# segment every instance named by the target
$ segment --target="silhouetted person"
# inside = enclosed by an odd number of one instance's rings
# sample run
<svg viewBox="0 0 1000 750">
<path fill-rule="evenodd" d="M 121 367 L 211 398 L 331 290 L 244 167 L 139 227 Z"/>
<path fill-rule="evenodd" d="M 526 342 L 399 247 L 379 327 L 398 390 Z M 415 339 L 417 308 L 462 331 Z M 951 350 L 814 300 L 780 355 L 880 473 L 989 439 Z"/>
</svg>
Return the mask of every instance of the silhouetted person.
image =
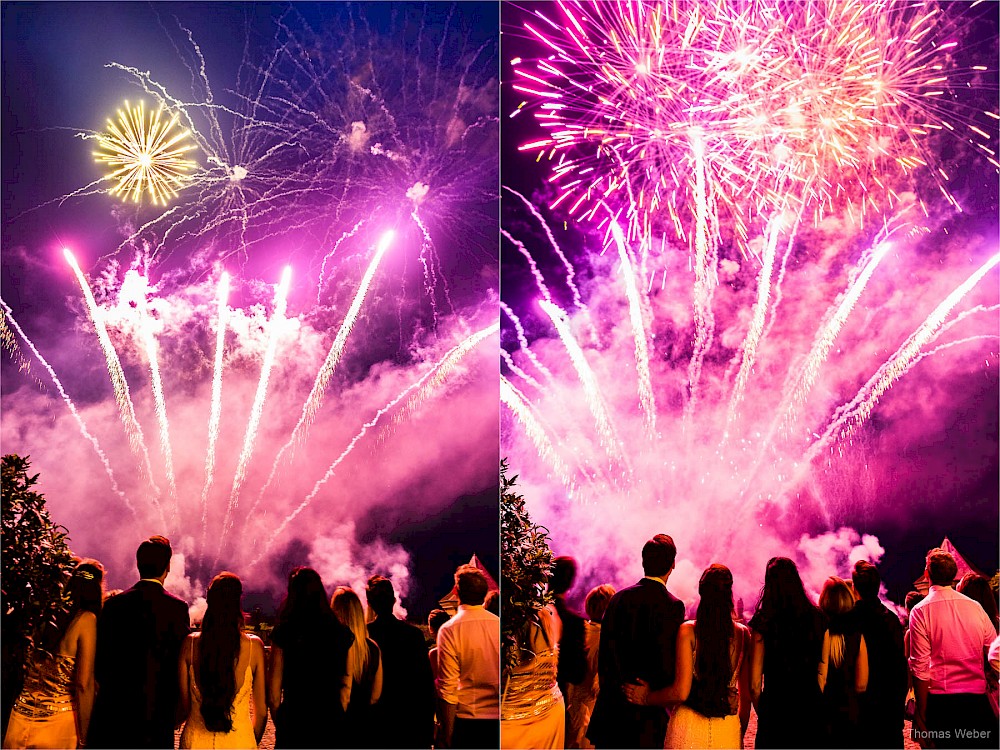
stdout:
<svg viewBox="0 0 1000 750">
<path fill-rule="evenodd" d="M 867 689 L 859 701 L 859 739 L 862 746 L 872 748 L 903 748 L 903 726 L 908 677 L 903 638 L 903 628 L 898 616 L 887 608 L 878 598 L 881 581 L 877 568 L 869 562 L 860 559 L 855 565 L 852 575 L 855 592 L 859 598 L 852 613 L 867 645 L 869 675 Z"/>
<path fill-rule="evenodd" d="M 369 635 L 378 645 L 382 655 L 383 673 L 382 694 L 375 713 L 377 726 L 380 732 L 380 748 L 429 748 L 433 741 L 435 701 L 436 693 L 427 648 L 420 629 L 394 616 L 393 611 L 396 600 L 393 585 L 388 578 L 377 575 L 369 579 L 366 590 L 369 609 L 375 614 L 375 619 L 368 624 Z"/>
<path fill-rule="evenodd" d="M 642 552 L 643 578 L 636 584 L 617 593 L 609 604 L 603 618 L 599 650 L 599 679 L 600 687 L 587 735 L 596 748 L 663 748 L 668 716 L 661 707 L 633 705 L 626 700 L 623 690 L 624 684 L 645 681 L 653 691 L 663 688 L 674 682 L 677 632 L 684 619 L 684 604 L 667 590 L 667 581 L 674 568 L 677 550 L 670 535 L 658 534 L 644 545 Z"/>
<path fill-rule="evenodd" d="M 553 603 L 562 625 L 562 629 L 559 644 L 557 683 L 564 697 L 569 697 L 568 684 L 579 684 L 584 678 L 587 666 L 584 648 L 584 618 L 571 608 L 566 600 L 566 595 L 573 585 L 577 572 L 577 562 L 570 556 L 560 556 L 553 559 L 549 589 L 554 596 Z"/>
<path fill-rule="evenodd" d="M 179 722 L 178 705 L 179 701 L 178 662 L 181 645 L 190 630 L 188 604 L 164 590 L 163 583 L 169 572 L 172 553 L 169 540 L 161 536 L 154 536 L 140 544 L 135 556 L 140 579 L 131 589 L 107 599 L 99 616 L 95 673 L 99 688 L 87 743 L 93 748 L 174 748 L 174 728 Z"/>
</svg>

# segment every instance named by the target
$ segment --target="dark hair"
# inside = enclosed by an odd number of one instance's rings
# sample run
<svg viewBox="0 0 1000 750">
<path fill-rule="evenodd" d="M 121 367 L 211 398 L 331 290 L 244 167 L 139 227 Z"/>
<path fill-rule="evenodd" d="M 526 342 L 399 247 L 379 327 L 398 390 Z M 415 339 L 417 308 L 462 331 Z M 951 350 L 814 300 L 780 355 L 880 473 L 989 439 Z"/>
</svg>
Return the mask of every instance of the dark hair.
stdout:
<svg viewBox="0 0 1000 750">
<path fill-rule="evenodd" d="M 442 625 L 450 619 L 450 615 L 444 609 L 433 609 L 428 616 L 428 627 L 435 636 Z"/>
<path fill-rule="evenodd" d="M 592 589 L 587 595 L 585 601 L 585 611 L 589 619 L 594 622 L 600 623 L 612 598 L 616 593 L 614 587 L 609 584 L 603 584 Z"/>
<path fill-rule="evenodd" d="M 233 722 L 231 714 L 236 693 L 236 663 L 239 657 L 241 634 L 245 622 L 241 608 L 242 584 L 237 575 L 223 571 L 213 579 L 207 592 L 207 606 L 198 643 L 198 684 L 202 695 L 201 712 L 206 728 L 213 732 L 231 732 Z"/>
<path fill-rule="evenodd" d="M 380 575 L 375 575 L 369 578 L 366 588 L 366 597 L 369 608 L 379 616 L 386 615 L 391 615 L 396 599 L 393 585 L 389 579 Z"/>
<path fill-rule="evenodd" d="M 501 605 L 499 591 L 495 590 L 490 590 L 486 596 L 483 605 L 486 610 L 498 616 L 499 618 Z"/>
<path fill-rule="evenodd" d="M 732 639 L 735 633 L 733 592 L 733 577 L 726 565 L 712 564 L 702 573 L 698 588 L 700 597 L 695 620 L 696 657 L 695 672 L 698 676 L 700 700 L 712 716 L 727 715 L 729 706 L 729 685 L 732 675 L 730 655 Z"/>
<path fill-rule="evenodd" d="M 926 595 L 918 591 L 909 591 L 904 599 L 905 608 L 909 611 L 926 597 Z"/>
<path fill-rule="evenodd" d="M 554 594 L 558 595 L 565 594 L 572 586 L 575 580 L 577 573 L 577 563 L 575 559 L 569 556 L 558 556 L 553 559 L 550 571 L 551 575 L 548 586 L 550 591 Z"/>
<path fill-rule="evenodd" d="M 321 623 L 334 623 L 336 619 L 329 607 L 325 589 L 319 575 L 314 569 L 307 567 L 296 567 L 289 575 L 287 594 L 278 612 L 276 627 L 280 625 L 285 629 L 290 628 L 297 631 L 307 629 L 311 630 Z"/>
<path fill-rule="evenodd" d="M 648 576 L 664 577 L 673 569 L 676 557 L 676 547 L 671 537 L 665 534 L 658 534 L 644 544 L 642 551 L 642 563 L 644 574 Z"/>
<path fill-rule="evenodd" d="M 998 607 L 997 602 L 989 583 L 988 579 L 978 574 L 970 572 L 963 577 L 957 587 L 958 592 L 972 599 L 981 605 L 996 628 L 998 621 Z"/>
<path fill-rule="evenodd" d="M 37 644 L 41 650 L 49 654 L 55 654 L 62 638 L 78 614 L 87 611 L 99 616 L 102 608 L 103 600 L 103 591 L 102 584 L 105 571 L 101 563 L 93 559 L 80 559 L 64 586 L 64 600 L 68 599 L 68 608 L 62 612 L 53 620 L 43 625 Z"/>
<path fill-rule="evenodd" d="M 488 589 L 488 583 L 482 572 L 473 565 L 467 564 L 459 567 L 455 574 L 455 580 L 460 603 L 470 605 L 480 605 L 484 602 Z"/>
<path fill-rule="evenodd" d="M 852 580 L 854 589 L 862 600 L 873 600 L 877 598 L 881 582 L 880 574 L 875 565 L 868 561 L 864 560 L 858 560 L 855 564 L 852 574 Z"/>
<path fill-rule="evenodd" d="M 139 545 L 136 554 L 137 567 L 140 577 L 144 579 L 158 578 L 167 571 L 172 554 L 172 550 L 168 538 L 161 536 L 153 536 Z"/>
<path fill-rule="evenodd" d="M 940 548 L 935 548 L 928 553 L 927 558 L 927 568 L 928 576 L 932 585 L 949 586 L 954 583 L 958 571 L 956 563 L 952 555 L 945 550 Z"/>
</svg>

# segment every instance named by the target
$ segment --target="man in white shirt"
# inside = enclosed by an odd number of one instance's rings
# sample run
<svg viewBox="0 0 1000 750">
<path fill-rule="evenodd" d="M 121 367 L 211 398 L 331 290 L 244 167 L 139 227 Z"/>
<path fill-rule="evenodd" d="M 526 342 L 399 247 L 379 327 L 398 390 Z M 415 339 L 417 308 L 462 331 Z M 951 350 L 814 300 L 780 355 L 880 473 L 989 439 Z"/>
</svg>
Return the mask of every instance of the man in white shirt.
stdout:
<svg viewBox="0 0 1000 750">
<path fill-rule="evenodd" d="M 910 651 L 909 664 L 913 677 L 916 707 L 913 723 L 913 737 L 923 748 L 944 747 L 998 747 L 997 724 L 988 700 L 985 668 L 986 651 L 996 636 L 996 629 L 979 603 L 953 590 L 957 569 L 954 558 L 945 550 L 935 549 L 928 554 L 926 570 L 931 583 L 927 597 L 913 608 L 910 615 Z"/>
<path fill-rule="evenodd" d="M 437 638 L 439 678 L 439 720 L 441 727 L 436 747 L 453 748 L 499 748 L 500 619 L 482 606 L 488 590 L 487 578 L 473 565 L 463 565 L 456 572 L 455 577 L 460 605 L 457 614 L 441 626 Z"/>
</svg>

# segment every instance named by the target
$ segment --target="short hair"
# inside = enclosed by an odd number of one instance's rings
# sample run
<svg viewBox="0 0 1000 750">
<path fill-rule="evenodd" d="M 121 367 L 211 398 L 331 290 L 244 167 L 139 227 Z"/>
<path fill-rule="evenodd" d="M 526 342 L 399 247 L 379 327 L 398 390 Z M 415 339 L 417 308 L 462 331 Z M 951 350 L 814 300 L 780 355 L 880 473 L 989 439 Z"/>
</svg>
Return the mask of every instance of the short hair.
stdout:
<svg viewBox="0 0 1000 750">
<path fill-rule="evenodd" d="M 915 590 L 907 593 L 904 602 L 905 608 L 909 611 L 924 599 L 927 595 Z"/>
<path fill-rule="evenodd" d="M 488 592 L 488 583 L 483 573 L 473 565 L 468 564 L 460 566 L 456 571 L 455 580 L 460 604 L 475 605 L 482 605 Z"/>
<path fill-rule="evenodd" d="M 442 625 L 450 619 L 448 612 L 442 609 L 434 609 L 429 613 L 427 623 L 430 630 L 435 636 Z"/>
<path fill-rule="evenodd" d="M 608 605 L 616 592 L 613 586 L 609 584 L 603 584 L 592 589 L 587 595 L 585 601 L 585 611 L 589 620 L 593 622 L 601 622 L 606 611 Z"/>
<path fill-rule="evenodd" d="M 958 570 L 957 565 L 952 555 L 944 549 L 936 548 L 927 553 L 927 571 L 932 585 L 949 586 L 953 584 L 957 575 Z"/>
<path fill-rule="evenodd" d="M 872 600 L 877 598 L 881 582 L 880 575 L 876 566 L 870 562 L 865 560 L 858 560 L 855 564 L 852 574 L 852 580 L 855 590 L 860 598 L 864 600 Z"/>
<path fill-rule="evenodd" d="M 366 592 L 367 605 L 378 615 L 391 614 L 396 599 L 393 585 L 389 579 L 380 575 L 374 575 L 367 581 Z"/>
<path fill-rule="evenodd" d="M 644 574 L 648 576 L 662 577 L 668 574 L 674 566 L 676 555 L 676 547 L 671 537 L 665 534 L 658 534 L 644 544 L 642 551 L 642 563 Z"/>
<path fill-rule="evenodd" d="M 569 556 L 561 556 L 553 558 L 551 569 L 551 577 L 549 583 L 549 588 L 552 593 L 558 595 L 566 593 L 572 586 L 575 580 L 577 573 L 577 563 L 575 559 Z"/>
<path fill-rule="evenodd" d="M 136 561 L 140 578 L 146 579 L 159 577 L 167 571 L 172 555 L 172 551 L 169 540 L 165 537 L 160 535 L 151 537 L 139 545 L 136 554 Z"/>
</svg>

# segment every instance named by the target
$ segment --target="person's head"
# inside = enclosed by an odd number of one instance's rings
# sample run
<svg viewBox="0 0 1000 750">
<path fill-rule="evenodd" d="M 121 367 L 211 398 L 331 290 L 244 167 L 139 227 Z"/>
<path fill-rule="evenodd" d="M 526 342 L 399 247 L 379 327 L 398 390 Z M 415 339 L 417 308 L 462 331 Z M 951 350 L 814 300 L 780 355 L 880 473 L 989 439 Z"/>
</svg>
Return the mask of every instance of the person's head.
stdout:
<svg viewBox="0 0 1000 750">
<path fill-rule="evenodd" d="M 214 577 L 207 591 L 207 607 L 202 624 L 197 654 L 198 681 L 202 696 L 201 713 L 207 728 L 214 732 L 229 732 L 232 728 L 232 707 L 236 692 L 235 664 L 239 656 L 241 631 L 244 625 L 244 617 L 241 606 L 242 584 L 238 576 L 229 572 L 223 572 Z"/>
<path fill-rule="evenodd" d="M 87 611 L 98 615 L 102 607 L 104 595 L 103 588 L 103 578 L 105 571 L 101 563 L 93 559 L 84 559 L 79 561 L 68 583 L 68 588 L 72 612 Z"/>
<path fill-rule="evenodd" d="M 375 575 L 368 579 L 366 590 L 366 597 L 369 608 L 378 616 L 391 616 L 396 600 L 393 584 L 389 579 L 380 575 Z"/>
<path fill-rule="evenodd" d="M 870 562 L 865 560 L 858 560 L 855 564 L 852 574 L 852 580 L 855 592 L 861 600 L 870 601 L 877 599 L 881 583 L 880 575 L 876 566 Z"/>
<path fill-rule="evenodd" d="M 435 638 L 442 625 L 450 619 L 450 615 L 444 609 L 433 609 L 428 616 L 428 626 L 432 634 Z"/>
<path fill-rule="evenodd" d="M 904 602 L 904 606 L 909 613 L 915 606 L 925 598 L 925 594 L 918 591 L 911 591 L 907 593 Z"/>
<path fill-rule="evenodd" d="M 551 577 L 548 584 L 550 592 L 556 595 L 563 595 L 571 589 L 577 574 L 577 563 L 574 558 L 567 556 L 558 556 L 553 559 L 551 569 Z"/>
<path fill-rule="evenodd" d="M 475 565 L 468 564 L 460 566 L 456 571 L 455 578 L 459 602 L 466 605 L 482 605 L 488 592 L 488 583 L 483 573 Z"/>
<path fill-rule="evenodd" d="M 671 537 L 665 534 L 658 534 L 644 544 L 642 551 L 642 564 L 644 575 L 662 578 L 666 578 L 673 569 L 676 558 L 676 547 Z"/>
<path fill-rule="evenodd" d="M 710 705 L 721 707 L 728 698 L 728 687 L 732 673 L 730 662 L 730 643 L 735 630 L 732 573 L 725 565 L 712 564 L 703 573 L 699 581 L 698 589 L 700 597 L 695 620 L 695 639 L 698 644 L 695 669 L 704 689 L 704 696 Z"/>
<path fill-rule="evenodd" d="M 585 601 L 585 611 L 588 618 L 593 622 L 600 623 L 606 611 L 608 604 L 616 593 L 614 587 L 609 584 L 602 584 L 592 589 L 587 595 Z"/>
<path fill-rule="evenodd" d="M 338 620 L 353 633 L 354 639 L 348 654 L 348 671 L 354 680 L 359 680 L 363 675 L 369 659 L 368 632 L 363 608 L 359 597 L 350 587 L 341 585 L 336 588 L 330 602 L 331 609 Z"/>
<path fill-rule="evenodd" d="M 825 581 L 821 593 L 819 603 L 820 608 L 830 619 L 846 614 L 854 607 L 854 598 L 851 590 L 846 581 L 838 577 L 832 576 Z"/>
<path fill-rule="evenodd" d="M 139 574 L 141 579 L 163 579 L 169 571 L 172 550 L 168 538 L 161 536 L 153 536 L 140 544 L 136 553 L 136 561 Z"/>
<path fill-rule="evenodd" d="M 486 610 L 500 617 L 500 598 L 499 591 L 495 590 L 490 590 L 487 594 L 484 600 L 484 604 L 483 605 Z"/>
<path fill-rule="evenodd" d="M 766 567 L 764 583 L 758 608 L 768 619 L 791 620 L 797 619 L 807 612 L 816 610 L 806 594 L 795 563 L 787 557 L 775 557 L 770 559 Z"/>
<path fill-rule="evenodd" d="M 330 612 L 325 589 L 320 576 L 314 569 L 307 567 L 296 567 L 289 575 L 287 593 L 279 611 L 278 621 L 282 623 L 296 623 L 304 625 L 310 622 L 314 623 L 332 616 Z"/>
<path fill-rule="evenodd" d="M 962 578 L 957 587 L 958 592 L 979 603 L 987 614 L 992 622 L 996 625 L 998 618 L 998 608 L 997 601 L 987 579 L 979 574 L 969 572 Z"/>
<path fill-rule="evenodd" d="M 958 572 L 957 565 L 952 555 L 942 548 L 935 548 L 928 553 L 926 560 L 926 570 L 932 585 L 945 586 L 950 586 L 954 583 Z"/>
</svg>

